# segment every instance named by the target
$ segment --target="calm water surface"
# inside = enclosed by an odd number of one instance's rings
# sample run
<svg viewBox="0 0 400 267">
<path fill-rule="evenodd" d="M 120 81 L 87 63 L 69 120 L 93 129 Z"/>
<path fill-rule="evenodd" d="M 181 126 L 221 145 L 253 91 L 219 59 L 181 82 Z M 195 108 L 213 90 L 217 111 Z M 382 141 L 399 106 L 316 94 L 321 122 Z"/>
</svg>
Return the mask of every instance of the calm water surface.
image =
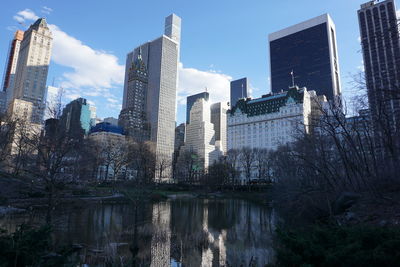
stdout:
<svg viewBox="0 0 400 267">
<path fill-rule="evenodd" d="M 54 242 L 59 245 L 72 244 L 80 244 L 83 248 L 78 256 L 80 262 L 93 266 L 104 266 L 104 261 L 127 264 L 132 256 L 131 248 L 134 238 L 134 231 L 136 222 L 138 249 L 136 259 L 140 266 L 205 266 L 264 266 L 273 259 L 272 240 L 272 234 L 275 222 L 275 214 L 267 207 L 240 200 L 210 200 L 187 199 L 153 203 L 140 203 L 137 207 L 137 214 L 135 218 L 135 205 L 121 204 L 93 204 L 82 207 L 59 207 L 54 213 Z M 12 232 L 19 224 L 26 223 L 37 225 L 42 224 L 45 218 L 44 213 L 36 211 L 28 214 L 8 216 L 0 219 L 0 227 Z"/>
</svg>

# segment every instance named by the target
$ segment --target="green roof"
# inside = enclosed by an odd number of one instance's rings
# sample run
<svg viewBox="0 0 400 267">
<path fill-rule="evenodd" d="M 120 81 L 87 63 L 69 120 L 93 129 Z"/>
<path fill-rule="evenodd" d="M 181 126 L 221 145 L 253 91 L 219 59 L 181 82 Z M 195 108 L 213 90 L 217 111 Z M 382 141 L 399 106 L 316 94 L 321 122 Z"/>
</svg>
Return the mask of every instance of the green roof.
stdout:
<svg viewBox="0 0 400 267">
<path fill-rule="evenodd" d="M 242 99 L 238 100 L 235 106 L 231 108 L 230 114 L 234 115 L 235 112 L 240 109 L 241 112 L 245 114 L 249 117 L 262 115 L 277 112 L 279 112 L 280 108 L 286 105 L 286 104 L 290 98 L 296 103 L 303 103 L 304 92 L 304 88 L 299 89 L 298 87 L 291 87 L 288 91 L 281 93 L 270 95 L 264 96 L 260 98 L 256 99 Z"/>
</svg>

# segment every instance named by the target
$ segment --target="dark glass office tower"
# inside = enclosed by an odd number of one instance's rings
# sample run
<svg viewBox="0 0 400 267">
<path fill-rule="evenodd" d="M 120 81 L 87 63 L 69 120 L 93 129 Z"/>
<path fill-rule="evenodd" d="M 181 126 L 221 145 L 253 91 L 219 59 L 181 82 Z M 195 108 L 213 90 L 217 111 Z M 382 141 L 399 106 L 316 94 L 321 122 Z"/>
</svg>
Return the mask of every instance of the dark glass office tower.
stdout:
<svg viewBox="0 0 400 267">
<path fill-rule="evenodd" d="M 196 101 L 197 99 L 204 98 L 207 102 L 209 99 L 209 93 L 207 92 L 203 92 L 198 94 L 192 95 L 187 97 L 187 104 L 186 121 L 187 125 L 190 121 L 190 111 L 193 105 Z"/>
<path fill-rule="evenodd" d="M 309 90 L 315 90 L 318 95 L 325 95 L 328 100 L 332 100 L 341 94 L 339 68 L 337 50 L 335 26 L 328 13 L 320 16 L 271 34 L 269 36 L 270 57 L 271 79 L 271 89 L 273 93 L 287 90 L 294 83 L 300 87 L 305 87 Z"/>
<path fill-rule="evenodd" d="M 237 80 L 231 81 L 230 86 L 230 108 L 234 107 L 239 99 L 248 97 L 248 81 L 246 77 Z"/>
<path fill-rule="evenodd" d="M 377 143 L 379 145 L 389 147 L 396 143 L 400 147 L 400 102 L 399 98 L 400 94 L 400 40 L 399 27 L 397 23 L 396 9 L 394 0 L 380 1 L 371 1 L 362 5 L 358 13 L 361 40 L 365 70 L 366 85 L 368 92 L 368 98 L 372 119 L 374 126 Z M 384 144 L 387 140 L 391 144 Z"/>
</svg>

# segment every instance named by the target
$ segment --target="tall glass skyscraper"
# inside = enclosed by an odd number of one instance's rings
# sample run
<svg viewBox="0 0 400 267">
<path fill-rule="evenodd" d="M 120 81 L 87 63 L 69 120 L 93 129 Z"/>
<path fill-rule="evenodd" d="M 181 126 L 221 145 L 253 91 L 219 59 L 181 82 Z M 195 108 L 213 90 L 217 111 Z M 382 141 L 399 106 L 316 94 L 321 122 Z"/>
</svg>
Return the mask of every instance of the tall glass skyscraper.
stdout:
<svg viewBox="0 0 400 267">
<path fill-rule="evenodd" d="M 341 95 L 339 68 L 335 26 L 328 13 L 295 25 L 269 35 L 270 60 L 271 80 L 271 92 L 277 93 L 283 90 L 285 91 L 294 84 L 317 92 L 317 95 L 325 95 L 328 100 L 332 100 Z"/>
<path fill-rule="evenodd" d="M 400 102 L 399 98 L 400 92 L 400 38 L 398 20 L 396 13 L 395 0 L 387 0 L 385 1 L 371 1 L 362 5 L 358 13 L 361 40 L 365 70 L 366 85 L 368 92 L 368 97 L 370 109 L 374 125 L 376 139 L 378 144 L 382 146 L 384 141 L 389 141 L 391 145 L 400 146 L 399 135 L 400 137 Z M 395 137 L 397 144 L 392 143 L 392 137 Z"/>
<path fill-rule="evenodd" d="M 236 104 L 239 99 L 248 97 L 248 82 L 247 78 L 242 78 L 237 80 L 231 81 L 230 86 L 230 107 L 233 108 Z"/>
<path fill-rule="evenodd" d="M 186 114 L 186 123 L 187 125 L 190 121 L 190 111 L 193 105 L 196 101 L 198 99 L 202 98 L 206 100 L 207 102 L 209 99 L 209 93 L 207 92 L 203 92 L 198 94 L 192 95 L 187 97 Z"/>
<path fill-rule="evenodd" d="M 147 88 L 145 103 L 146 107 L 145 114 L 146 121 L 149 125 L 150 131 L 150 140 L 155 146 L 156 162 L 166 159 L 172 161 L 174 149 L 176 105 L 176 101 L 178 74 L 178 69 L 180 38 L 181 18 L 172 13 L 170 16 L 166 17 L 164 35 L 152 41 L 142 44 L 127 55 L 125 76 L 125 80 L 123 102 L 123 108 L 127 107 L 129 103 L 129 95 L 134 88 L 129 88 L 129 70 L 140 53 L 144 65 L 146 66 L 148 75 Z M 171 178 L 171 172 L 167 170 L 162 174 L 166 177 L 157 177 L 158 179 L 163 180 Z"/>
<path fill-rule="evenodd" d="M 88 134 L 90 129 L 91 115 L 90 109 L 86 99 L 82 98 L 77 99 L 72 101 L 66 105 L 60 118 L 60 127 L 61 131 L 66 133 L 70 136 L 78 139 L 83 138 L 84 135 Z"/>
</svg>

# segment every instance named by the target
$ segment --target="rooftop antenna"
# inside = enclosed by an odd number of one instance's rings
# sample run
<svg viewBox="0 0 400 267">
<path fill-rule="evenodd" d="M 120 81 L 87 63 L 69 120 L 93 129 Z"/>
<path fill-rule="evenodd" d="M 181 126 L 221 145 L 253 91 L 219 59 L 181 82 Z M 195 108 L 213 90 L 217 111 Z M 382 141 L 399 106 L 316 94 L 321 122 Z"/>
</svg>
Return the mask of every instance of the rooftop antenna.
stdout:
<svg viewBox="0 0 400 267">
<path fill-rule="evenodd" d="M 140 46 L 139 48 L 138 59 L 142 60 L 142 47 Z"/>
<path fill-rule="evenodd" d="M 208 92 L 208 88 L 206 86 L 205 88 L 205 92 Z"/>
<path fill-rule="evenodd" d="M 295 87 L 294 74 L 293 68 L 292 71 L 290 73 L 292 80 L 292 87 Z"/>
</svg>

